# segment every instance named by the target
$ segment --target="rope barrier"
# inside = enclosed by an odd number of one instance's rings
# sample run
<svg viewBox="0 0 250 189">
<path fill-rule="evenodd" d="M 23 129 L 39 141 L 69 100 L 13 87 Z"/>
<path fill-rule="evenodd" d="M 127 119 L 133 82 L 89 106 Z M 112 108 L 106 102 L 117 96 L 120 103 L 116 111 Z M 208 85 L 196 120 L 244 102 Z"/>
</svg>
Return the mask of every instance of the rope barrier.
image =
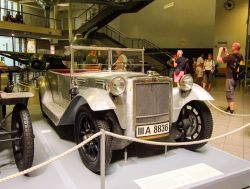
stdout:
<svg viewBox="0 0 250 189">
<path fill-rule="evenodd" d="M 215 140 L 222 138 L 223 138 L 230 135 L 235 133 L 246 128 L 250 126 L 250 122 L 236 129 L 221 135 L 213 137 L 206 139 L 194 141 L 186 142 L 157 142 L 144 140 L 130 137 L 124 136 L 109 132 L 105 131 L 104 132 L 106 135 L 121 139 L 128 140 L 135 142 L 139 142 L 140 143 L 153 145 L 164 146 L 184 146 L 198 144 L 209 142 Z"/>
<path fill-rule="evenodd" d="M 117 138 L 145 144 L 155 145 L 160 146 L 184 146 L 198 144 L 204 143 L 219 139 L 228 136 L 246 128 L 250 126 L 250 122 L 236 129 L 221 135 L 209 138 L 210 139 L 205 139 L 196 141 L 184 142 L 162 142 L 148 141 L 140 139 L 124 136 L 102 130 L 99 132 L 93 135 L 84 141 L 70 149 L 61 154 L 50 159 L 49 160 L 34 166 L 30 168 L 12 175 L 0 179 L 0 183 L 29 173 L 45 166 L 69 154 L 74 151 L 83 146 L 95 138 L 103 134 Z"/>
<path fill-rule="evenodd" d="M 250 117 L 250 114 L 236 114 L 234 113 L 232 114 L 228 112 L 226 112 L 223 110 L 219 108 L 213 104 L 209 101 L 205 101 L 215 109 L 218 111 L 228 115 L 234 116 L 245 117 Z"/>
<path fill-rule="evenodd" d="M 103 134 L 101 133 L 103 132 L 98 132 L 90 137 L 84 141 L 73 147 L 57 156 L 54 157 L 44 162 L 34 166 L 30 168 L 25 170 L 9 176 L 5 177 L 1 179 L 0 178 L 0 183 L 4 182 L 8 180 L 13 179 L 15 178 L 29 173 L 43 167 L 61 158 L 71 153 L 79 148 L 83 146 L 95 138 Z"/>
</svg>

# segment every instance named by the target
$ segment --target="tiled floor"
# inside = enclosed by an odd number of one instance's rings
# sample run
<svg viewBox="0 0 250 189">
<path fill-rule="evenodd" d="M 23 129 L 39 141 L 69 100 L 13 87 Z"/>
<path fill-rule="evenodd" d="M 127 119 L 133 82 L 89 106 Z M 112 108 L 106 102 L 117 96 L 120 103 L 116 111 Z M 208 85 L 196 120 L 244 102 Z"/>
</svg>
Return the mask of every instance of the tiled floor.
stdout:
<svg viewBox="0 0 250 189">
<path fill-rule="evenodd" d="M 210 142 L 210 146 L 211 145 L 245 159 L 250 160 L 250 127 L 249 127 L 234 134 L 221 139 Z M 211 107 L 210 108 L 213 114 L 214 124 L 214 129 L 213 136 L 217 136 L 224 133 L 235 129 L 241 126 L 250 122 L 250 116 L 246 117 L 232 116 L 224 114 L 218 111 Z M 235 94 L 236 94 L 236 114 L 250 114 L 250 90 L 246 90 L 242 87 L 237 86 Z M 213 103 L 220 108 L 224 110 L 227 106 L 225 95 L 225 78 L 216 78 L 213 89 L 212 89 L 211 93 L 215 100 Z"/>
</svg>

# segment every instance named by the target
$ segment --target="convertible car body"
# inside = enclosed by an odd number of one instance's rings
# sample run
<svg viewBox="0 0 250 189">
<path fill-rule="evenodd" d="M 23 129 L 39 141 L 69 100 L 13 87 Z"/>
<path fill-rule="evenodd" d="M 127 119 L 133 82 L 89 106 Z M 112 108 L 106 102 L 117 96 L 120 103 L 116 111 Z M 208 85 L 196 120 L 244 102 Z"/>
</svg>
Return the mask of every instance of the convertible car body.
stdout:
<svg viewBox="0 0 250 189">
<path fill-rule="evenodd" d="M 46 76 L 42 76 L 38 79 L 41 108 L 44 115 L 50 119 L 56 126 L 69 125 L 74 129 L 75 141 L 79 143 L 88 138 L 101 129 L 113 132 L 122 135 L 149 140 L 178 141 L 193 141 L 208 138 L 212 135 L 213 123 L 211 113 L 204 100 L 214 100 L 209 94 L 199 86 L 193 83 L 192 77 L 188 75 L 182 77 L 179 88 L 173 88 L 173 83 L 171 78 L 159 75 L 151 70 L 144 74 L 144 49 L 124 49 L 99 47 L 71 46 L 72 55 L 71 60 L 70 69 L 52 69 L 48 71 Z M 92 172 L 100 172 L 100 140 L 97 138 L 78 150 L 83 162 Z M 74 54 L 77 50 L 86 51 L 90 51 L 107 52 L 107 62 L 88 66 L 84 62 L 80 69 L 75 65 Z M 122 149 L 131 143 L 130 141 L 120 140 L 106 136 L 106 167 L 110 163 L 113 150 Z M 140 61 L 133 62 L 135 56 L 128 57 L 129 62 L 122 62 L 124 70 L 113 70 L 112 65 L 116 63 L 113 57 L 116 51 L 122 51 L 126 54 L 137 53 L 136 60 L 141 57 Z M 204 145 L 204 143 L 187 146 L 188 149 L 194 150 Z M 134 67 L 138 71 L 138 66 L 142 72 L 135 72 L 131 71 Z"/>
</svg>

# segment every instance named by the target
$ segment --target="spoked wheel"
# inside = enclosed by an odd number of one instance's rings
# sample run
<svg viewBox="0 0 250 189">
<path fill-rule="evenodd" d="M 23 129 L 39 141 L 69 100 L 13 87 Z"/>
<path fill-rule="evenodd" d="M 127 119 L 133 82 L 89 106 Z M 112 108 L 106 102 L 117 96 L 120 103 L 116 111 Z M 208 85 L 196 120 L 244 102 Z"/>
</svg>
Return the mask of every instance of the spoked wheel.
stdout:
<svg viewBox="0 0 250 189">
<path fill-rule="evenodd" d="M 185 105 L 181 111 L 178 121 L 178 129 L 181 133 L 181 137 L 176 140 L 179 141 L 186 142 L 189 141 L 195 141 L 210 138 L 212 134 L 213 126 L 213 122 L 211 113 L 209 109 L 205 103 L 201 101 L 192 101 Z M 190 150 L 195 150 L 205 145 L 207 143 L 200 143 L 202 144 L 197 144 L 186 146 L 183 147 L 186 148 Z"/>
<path fill-rule="evenodd" d="M 18 140 L 13 141 L 12 144 L 13 151 L 14 157 L 17 167 L 20 171 L 22 171 L 31 167 L 33 162 L 34 152 L 34 138 L 31 120 L 30 115 L 26 107 L 22 105 L 19 104 L 14 107 L 12 115 L 12 120 L 11 129 L 12 131 L 16 131 L 15 134 L 12 134 L 12 139 L 16 138 Z"/>
<path fill-rule="evenodd" d="M 96 118 L 90 108 L 86 106 L 83 106 L 79 108 L 76 119 L 75 126 L 75 140 L 77 144 L 78 144 L 92 136 L 94 134 L 100 131 L 100 129 L 103 129 L 107 131 L 110 131 L 109 127 L 107 122 Z M 91 171 L 96 173 L 100 172 L 100 156 L 101 158 L 100 149 L 100 137 L 94 139 L 79 149 L 79 152 L 82 160 L 86 167 L 91 170 Z M 105 164 L 107 168 L 111 160 L 112 155 L 111 142 L 111 137 L 106 136 L 105 147 Z"/>
</svg>

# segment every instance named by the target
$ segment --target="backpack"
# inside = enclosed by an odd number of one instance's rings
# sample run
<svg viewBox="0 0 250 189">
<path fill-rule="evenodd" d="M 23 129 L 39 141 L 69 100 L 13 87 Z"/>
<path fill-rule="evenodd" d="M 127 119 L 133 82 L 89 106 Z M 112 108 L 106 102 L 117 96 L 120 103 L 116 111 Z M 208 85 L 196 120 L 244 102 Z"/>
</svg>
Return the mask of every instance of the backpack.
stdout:
<svg viewBox="0 0 250 189">
<path fill-rule="evenodd" d="M 241 62 L 240 57 L 236 56 L 237 55 L 232 54 L 234 58 L 234 62 L 229 65 L 232 71 L 232 76 L 234 80 L 236 80 L 240 79 L 239 76 L 240 76 L 239 72 L 240 74 L 239 70 L 240 66 L 240 60 Z"/>
</svg>

